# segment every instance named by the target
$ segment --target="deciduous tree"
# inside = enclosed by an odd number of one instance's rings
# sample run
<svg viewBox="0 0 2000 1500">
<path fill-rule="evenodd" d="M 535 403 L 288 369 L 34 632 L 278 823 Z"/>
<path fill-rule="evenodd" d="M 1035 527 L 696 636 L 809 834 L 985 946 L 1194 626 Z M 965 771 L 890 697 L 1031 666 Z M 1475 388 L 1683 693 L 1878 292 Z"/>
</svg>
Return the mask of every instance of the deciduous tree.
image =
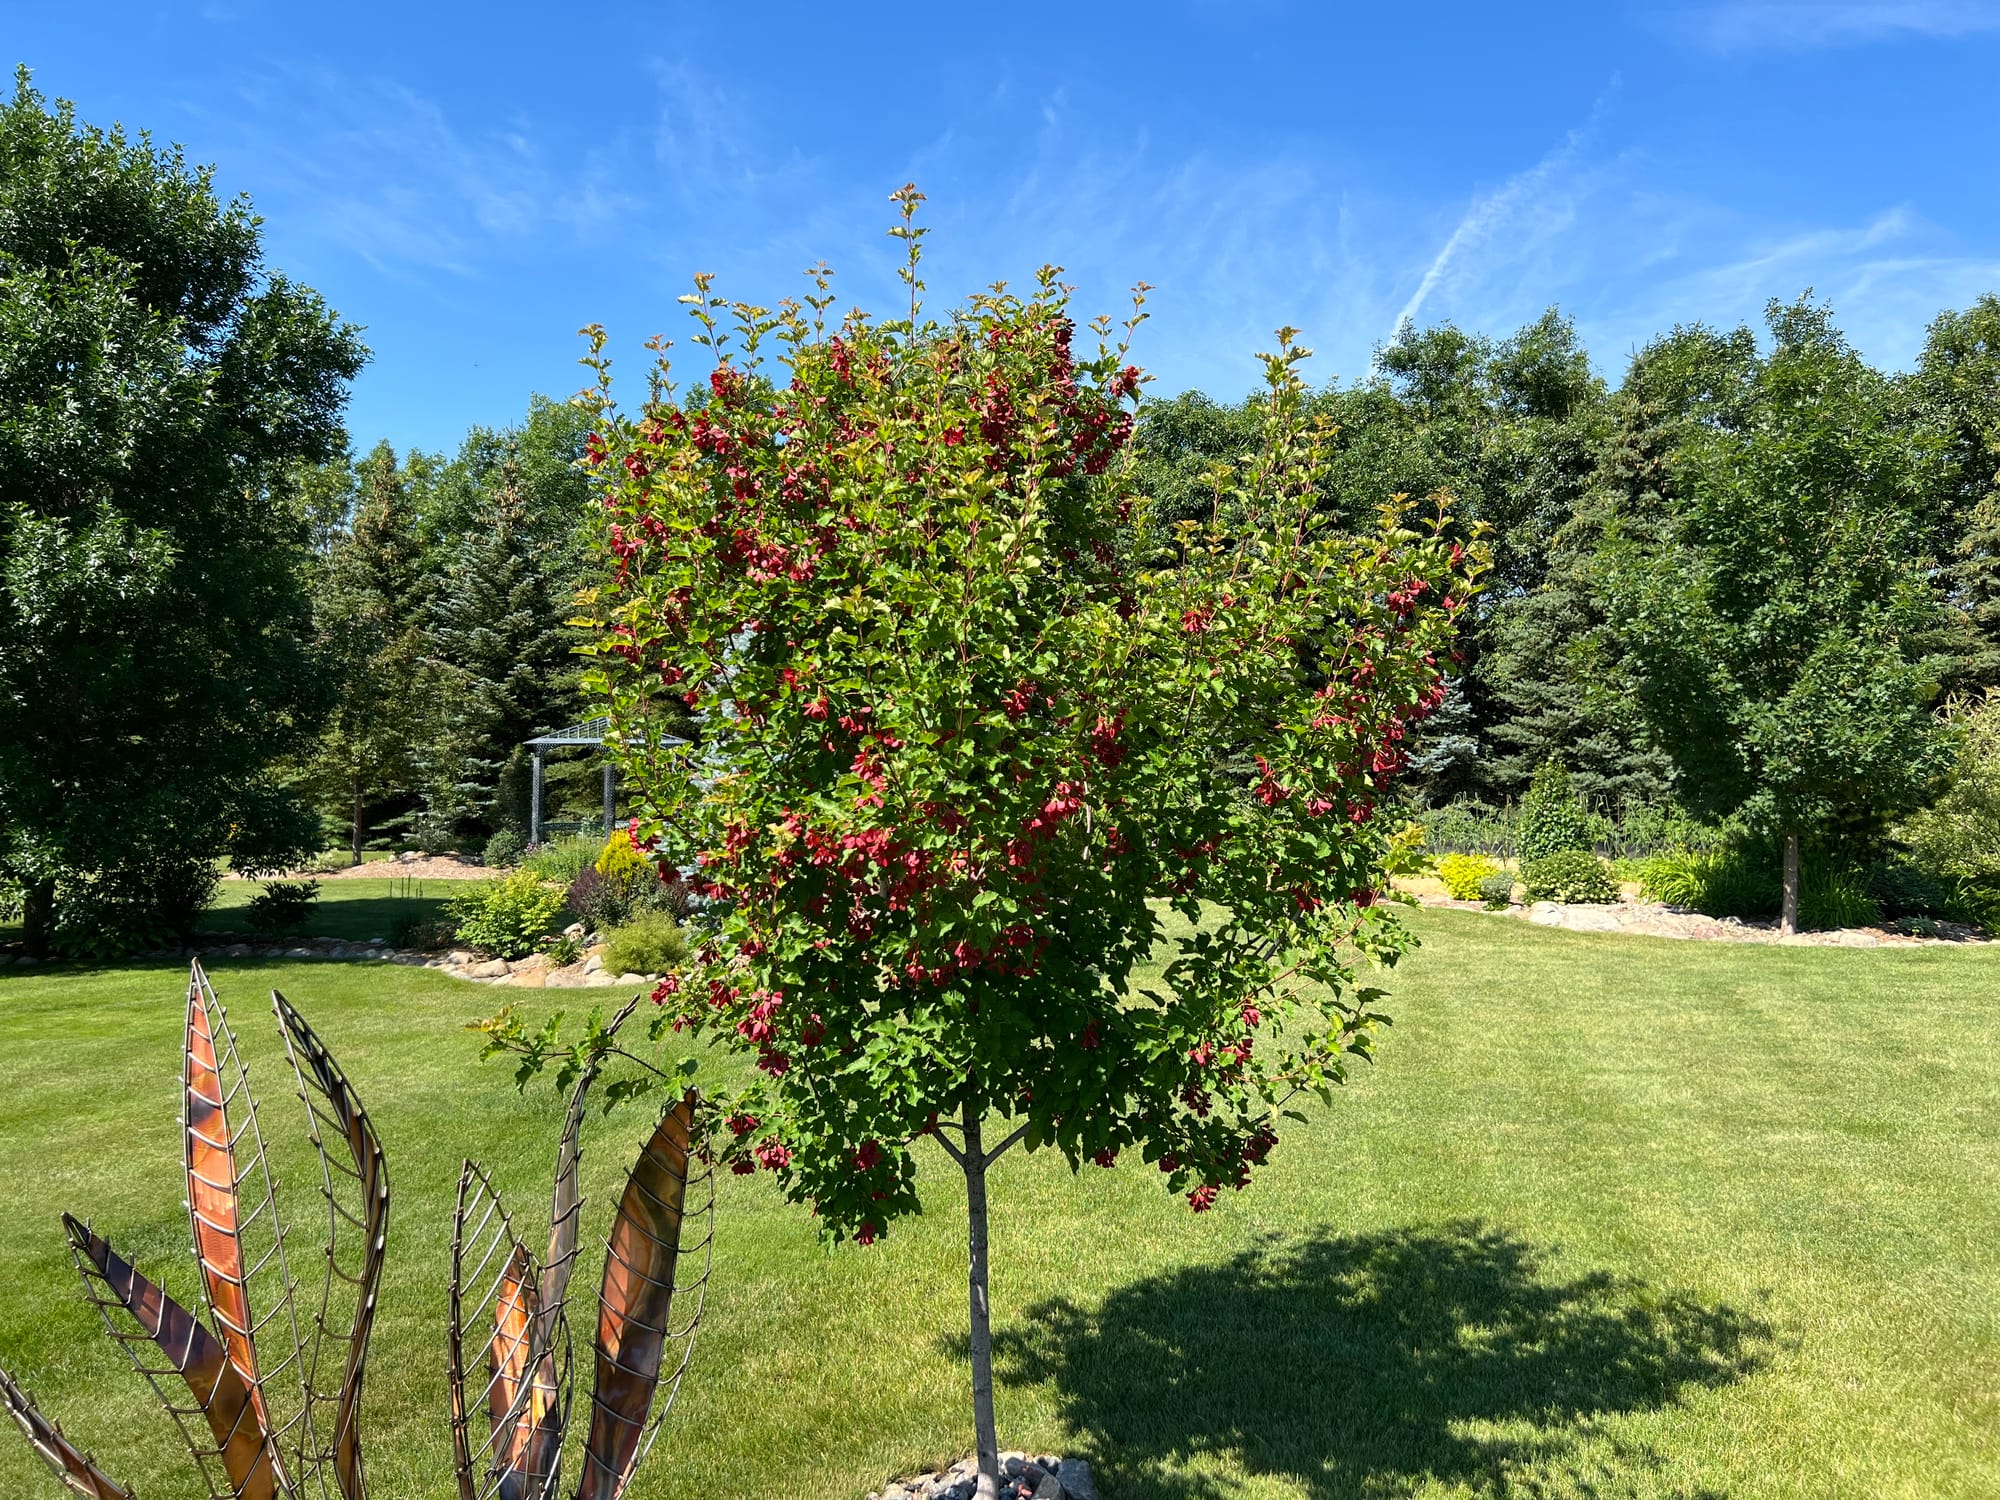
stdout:
<svg viewBox="0 0 2000 1500">
<path fill-rule="evenodd" d="M 729 1104 L 739 1166 L 768 1168 L 833 1239 L 876 1240 L 920 1203 L 917 1144 L 933 1139 L 967 1187 L 973 1407 L 983 1495 L 997 1487 L 987 1293 L 988 1170 L 1011 1145 L 1061 1152 L 1075 1169 L 1138 1154 L 1199 1212 L 1248 1181 L 1302 1095 L 1325 1094 L 1370 1046 L 1380 997 L 1356 963 L 1393 960 L 1408 939 L 1381 903 L 1393 844 L 1374 811 L 1405 763 L 1410 731 L 1443 695 L 1439 665 L 1478 568 L 1442 517 L 1389 506 L 1359 535 L 1315 518 L 1323 455 L 1290 329 L 1269 356 L 1260 438 L 1207 518 L 1180 522 L 1157 557 L 1124 551 L 1135 497 L 1125 452 L 1139 377 L 1101 320 L 1092 350 L 1078 351 L 1059 273 L 1047 268 L 1026 296 L 996 289 L 937 322 L 919 313 L 914 191 L 904 192 L 909 314 L 825 324 L 825 279 L 803 308 L 736 307 L 732 333 L 701 278 L 693 309 L 719 361 L 701 388 L 620 415 L 604 387 L 594 470 L 604 488 L 611 573 L 599 597 L 598 676 L 640 806 L 633 836 L 674 868 L 688 867 L 717 920 L 687 970 L 661 985 L 656 1032 L 712 1033 L 755 1056 L 761 1079 Z M 664 699 L 693 707 L 704 729 L 698 750 L 666 743 L 652 730 Z M 1160 985 L 1138 983 L 1135 967 L 1164 942 L 1172 956 Z M 1248 755 L 1247 779 L 1222 773 L 1215 745 Z"/>
<path fill-rule="evenodd" d="M 262 266 L 258 221 L 245 200 L 218 203 L 209 172 L 139 136 L 81 126 L 67 102 L 50 109 L 21 72 L 13 100 L 0 110 L 0 642 L 0 871 L 26 887 L 30 944 L 45 947 L 65 906 L 79 941 L 136 942 L 193 919 L 217 855 L 233 850 L 246 863 L 274 862 L 312 842 L 311 822 L 276 791 L 266 770 L 277 757 L 305 749 L 325 700 L 310 644 L 305 519 L 293 485 L 296 469 L 342 452 L 345 388 L 366 354 L 357 336 L 311 291 Z"/>
<path fill-rule="evenodd" d="M 1760 358 L 1746 330 L 1730 340 L 1698 332 L 1678 333 L 1654 365 L 1685 415 L 1675 465 L 1677 496 L 1662 523 L 1607 528 L 1604 556 L 1611 617 L 1631 691 L 1676 765 L 1683 793 L 1704 812 L 1741 814 L 1783 843 L 1785 884 L 1782 926 L 1796 929 L 1801 839 L 1859 826 L 1870 829 L 1917 803 L 1949 753 L 1932 711 L 1940 676 L 1941 614 L 1923 563 L 1924 512 L 1938 466 L 1935 445 L 1903 419 L 1889 382 L 1862 362 L 1819 307 L 1804 301 L 1769 308 L 1773 350 Z"/>
</svg>

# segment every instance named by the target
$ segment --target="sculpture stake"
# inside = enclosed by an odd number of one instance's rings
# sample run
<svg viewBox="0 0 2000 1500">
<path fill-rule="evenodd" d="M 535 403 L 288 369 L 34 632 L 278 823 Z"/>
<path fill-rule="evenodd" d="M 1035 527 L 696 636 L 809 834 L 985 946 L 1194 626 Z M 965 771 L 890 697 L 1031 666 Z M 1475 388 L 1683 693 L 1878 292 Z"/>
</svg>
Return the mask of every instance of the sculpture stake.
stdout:
<svg viewBox="0 0 2000 1500">
<path fill-rule="evenodd" d="M 298 1011 L 274 990 L 272 1005 L 305 1112 L 329 1220 L 317 1312 L 301 1325 L 276 1183 L 268 1169 L 254 1095 L 226 1016 L 198 962 L 190 970 L 183 1056 L 183 1141 L 191 1235 L 208 1318 L 187 1309 L 121 1257 L 104 1236 L 67 1214 L 63 1220 L 87 1296 L 176 1423 L 212 1500 L 368 1500 L 361 1436 L 362 1391 L 386 1248 L 390 1195 L 386 1159 L 369 1117 L 339 1066 Z M 514 1232 L 496 1189 L 476 1162 L 463 1163 L 453 1230 L 447 1352 L 455 1475 L 461 1500 L 556 1500 L 572 1396 L 567 1292 L 581 1234 L 580 1137 L 586 1098 L 605 1061 L 601 1050 L 578 1077 L 557 1147 L 547 1257 L 540 1265 Z M 687 1369 L 712 1259 L 713 1182 L 700 1097 L 690 1090 L 664 1113 L 629 1177 L 612 1227 L 598 1313 L 590 1428 L 584 1444 L 577 1500 L 619 1500 L 655 1439 Z M 0 1404 L 68 1491 L 87 1500 L 135 1500 L 134 1492 L 107 1477 L 1 1368 Z M 635 997 L 603 1032 L 605 1049 L 638 1004 Z M 466 1378 L 476 1368 L 484 1382 L 478 1401 L 467 1403 Z M 475 1446 L 473 1409 L 484 1431 Z"/>
</svg>

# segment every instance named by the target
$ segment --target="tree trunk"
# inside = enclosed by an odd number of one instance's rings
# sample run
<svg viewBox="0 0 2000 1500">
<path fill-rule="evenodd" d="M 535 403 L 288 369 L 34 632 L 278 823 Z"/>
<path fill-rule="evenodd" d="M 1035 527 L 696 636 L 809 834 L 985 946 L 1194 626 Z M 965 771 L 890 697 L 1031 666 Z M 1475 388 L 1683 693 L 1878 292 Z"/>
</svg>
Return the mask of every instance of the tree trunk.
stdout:
<svg viewBox="0 0 2000 1500">
<path fill-rule="evenodd" d="M 1800 840 L 1796 832 L 1784 835 L 1783 864 L 1783 887 L 1781 903 L 1780 928 L 1781 936 L 1794 936 L 1798 931 L 1800 879 Z"/>
<path fill-rule="evenodd" d="M 31 956 L 40 959 L 49 957 L 53 929 L 55 882 L 45 879 L 29 883 L 23 893 L 23 914 L 25 947 Z"/>
<path fill-rule="evenodd" d="M 994 1418 L 988 1263 L 988 1214 L 986 1192 L 986 1168 L 978 1107 L 968 1100 L 962 1112 L 964 1163 L 968 1198 L 970 1353 L 978 1471 L 977 1500 L 998 1500 L 999 1470 L 996 1423 Z"/>
<path fill-rule="evenodd" d="M 351 841 L 352 865 L 359 867 L 363 862 L 363 799 L 360 779 L 357 775 L 352 783 L 351 826 Z"/>
</svg>

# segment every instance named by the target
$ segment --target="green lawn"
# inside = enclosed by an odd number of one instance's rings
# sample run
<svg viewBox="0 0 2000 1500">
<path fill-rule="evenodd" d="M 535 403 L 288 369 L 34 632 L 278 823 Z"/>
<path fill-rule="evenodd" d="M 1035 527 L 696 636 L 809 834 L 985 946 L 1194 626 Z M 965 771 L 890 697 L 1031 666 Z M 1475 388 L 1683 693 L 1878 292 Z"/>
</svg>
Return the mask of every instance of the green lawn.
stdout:
<svg viewBox="0 0 2000 1500">
<path fill-rule="evenodd" d="M 1989 1496 L 2000 1493 L 2000 949 L 1849 950 L 1696 944 L 1568 933 L 1448 910 L 1413 914 L 1427 946 L 1394 977 L 1396 1024 L 1380 1061 L 1307 1130 L 1294 1127 L 1255 1186 L 1197 1219 L 1137 1163 L 1073 1180 L 1055 1159 L 1010 1157 L 996 1173 L 995 1300 L 1007 1375 L 998 1401 L 1004 1444 L 1088 1453 L 1108 1497 L 1313 1496 Z M 825 1253 L 765 1177 L 724 1179 L 714 1287 L 690 1385 L 637 1496 L 846 1497 L 967 1450 L 961 1230 L 950 1171 L 938 1160 L 935 1212 L 874 1249 Z M 75 1292 L 55 1212 L 85 1213 L 182 1297 L 192 1297 L 174 1119 L 180 974 L 162 966 L 0 977 L 0 1180 L 14 1209 L 0 1223 L 0 1358 L 150 1500 L 190 1495 L 169 1433 Z M 266 1126 L 290 1138 L 293 1111 L 262 1000 L 276 982 L 320 1027 L 368 1102 L 387 1143 L 397 1203 L 366 1417 L 374 1491 L 384 1500 L 449 1493 L 441 1339 L 448 1216 L 461 1152 L 484 1160 L 527 1225 L 543 1213 L 558 1102 L 546 1091 L 521 1099 L 458 1027 L 500 997 L 426 970 L 249 961 L 215 966 L 266 1090 Z M 598 1205 L 637 1147 L 638 1120 L 595 1121 L 585 1173 Z M 56 1497 L 22 1443 L 0 1440 L 0 1495 Z M 297 1154 L 284 1159 L 302 1242 L 318 1232 Z"/>
<path fill-rule="evenodd" d="M 444 902 L 469 884 L 464 881 L 399 877 L 354 877 L 320 881 L 320 896 L 301 935 L 356 940 L 389 937 L 393 924 L 400 918 L 429 919 L 441 915 Z M 226 879 L 218 884 L 213 901 L 196 924 L 200 931 L 250 933 L 240 909 L 263 892 L 263 884 L 252 880 Z M 0 945 L 19 941 L 23 935 L 18 921 L 0 921 Z"/>
<path fill-rule="evenodd" d="M 468 882 L 430 879 L 355 877 L 320 882 L 320 894 L 302 936 L 350 939 L 388 938 L 393 924 L 400 918 L 428 919 L 440 915 L 445 900 L 467 887 Z M 263 892 L 262 884 L 245 880 L 225 880 L 219 884 L 215 899 L 198 924 L 205 931 L 248 932 L 240 909 Z"/>
</svg>

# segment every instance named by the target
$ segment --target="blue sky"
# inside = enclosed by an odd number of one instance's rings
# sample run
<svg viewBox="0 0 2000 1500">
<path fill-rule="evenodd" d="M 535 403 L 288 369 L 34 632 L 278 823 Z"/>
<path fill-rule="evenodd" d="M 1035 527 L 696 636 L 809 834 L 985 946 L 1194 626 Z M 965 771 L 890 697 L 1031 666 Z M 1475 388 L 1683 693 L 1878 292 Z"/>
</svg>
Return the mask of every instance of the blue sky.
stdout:
<svg viewBox="0 0 2000 1500">
<path fill-rule="evenodd" d="M 1274 326 L 1303 326 L 1318 379 L 1357 376 L 1403 315 L 1503 334 L 1557 302 L 1614 380 L 1635 347 L 1678 321 L 1756 319 L 1766 299 L 1815 287 L 1865 354 L 1886 365 L 1907 364 L 1934 313 L 2000 287 L 2000 0 L 1851 0 L 1787 3 L 1285 5 L 1266 0 L 1000 6 L 740 5 L 287 4 L 272 0 L 140 5 L 0 1 L 0 49 L 96 123 L 120 119 L 182 144 L 266 217 L 268 258 L 364 326 L 375 358 L 354 389 L 354 441 L 449 448 L 468 424 L 516 418 L 533 390 L 564 396 L 581 384 L 579 326 L 603 321 L 636 397 L 650 333 L 683 336 L 678 296 L 695 270 L 716 272 L 719 292 L 768 303 L 804 288 L 798 271 L 824 257 L 846 299 L 879 309 L 898 300 L 888 192 L 913 178 L 928 195 L 930 296 L 941 302 L 1052 260 L 1066 267 L 1083 311 L 1120 311 L 1133 281 L 1156 284 L 1137 354 L 1164 391 L 1244 392 Z"/>
</svg>

